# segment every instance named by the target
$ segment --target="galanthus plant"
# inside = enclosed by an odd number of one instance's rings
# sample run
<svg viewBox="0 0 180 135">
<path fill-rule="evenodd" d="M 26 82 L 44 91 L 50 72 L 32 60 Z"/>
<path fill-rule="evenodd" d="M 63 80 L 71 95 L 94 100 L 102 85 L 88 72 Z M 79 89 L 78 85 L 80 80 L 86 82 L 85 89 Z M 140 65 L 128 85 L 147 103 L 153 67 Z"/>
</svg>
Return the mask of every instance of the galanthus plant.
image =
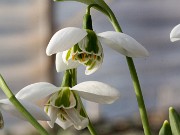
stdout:
<svg viewBox="0 0 180 135">
<path fill-rule="evenodd" d="M 173 42 L 180 40 L 180 24 L 179 24 L 175 26 L 172 30 L 170 34 L 170 40 Z"/>
<path fill-rule="evenodd" d="M 22 89 L 15 95 L 16 97 L 22 104 L 36 119 L 48 121 L 49 126 L 52 127 L 54 126 L 54 123 L 56 123 L 64 129 L 65 129 L 73 125 L 74 125 L 75 128 L 79 130 L 84 128 L 88 126 L 89 121 L 87 117 L 86 117 L 81 114 L 82 110 L 81 105 L 80 107 L 79 102 L 75 97 L 73 91 L 75 91 L 83 98 L 89 101 L 95 102 L 97 103 L 108 104 L 113 103 L 119 96 L 119 91 L 114 88 L 108 85 L 101 82 L 93 81 L 86 81 L 88 82 L 83 82 L 78 84 L 71 88 L 69 87 L 57 87 L 52 84 L 45 82 L 41 82 L 32 84 L 27 86 Z M 16 110 L 15 108 L 8 99 L 3 99 L 1 100 L 0 101 L 0 109 L 7 111 L 19 117 L 23 117 Z M 46 97 L 49 96 L 50 94 L 51 96 L 47 102 L 44 107 L 44 111 L 40 108 L 35 105 L 34 102 Z M 43 112 L 46 111 L 47 115 Z"/>
<path fill-rule="evenodd" d="M 110 47 L 112 49 L 126 56 L 131 57 L 141 57 L 148 56 L 148 52 L 143 46 L 130 36 L 123 33 L 113 31 L 109 31 L 96 34 L 93 30 L 92 27 L 91 17 L 88 13 L 84 17 L 84 29 L 82 29 L 74 27 L 68 27 L 60 30 L 53 35 L 48 45 L 46 50 L 46 54 L 50 56 L 51 55 L 56 53 L 56 70 L 59 72 L 69 69 L 76 68 L 81 64 L 86 65 L 86 70 L 84 74 L 89 75 L 95 72 L 101 65 L 103 61 L 103 50 L 102 45 L 106 45 Z"/>
<path fill-rule="evenodd" d="M 35 127 L 37 128 L 42 135 L 48 135 L 47 131 L 36 121 L 39 120 L 43 120 L 47 121 L 50 127 L 53 127 L 55 122 L 64 129 L 73 126 L 79 130 L 87 127 L 92 135 L 97 135 L 97 134 L 85 110 L 80 97 L 81 97 L 87 100 L 99 103 L 106 103 L 108 104 L 114 102 L 119 96 L 119 92 L 115 88 L 103 83 L 95 81 L 90 81 L 77 84 L 77 75 L 76 68 L 82 63 L 86 68 L 85 74 L 89 75 L 95 72 L 102 64 L 104 55 L 103 52 L 103 45 L 107 45 L 112 49 L 126 56 L 127 64 L 128 64 L 138 104 L 145 135 L 151 135 L 146 109 L 140 85 L 132 57 L 141 57 L 148 56 L 148 51 L 139 43 L 133 38 L 128 35 L 123 33 L 119 24 L 114 14 L 108 6 L 103 0 L 73 0 L 75 1 L 82 2 L 88 5 L 83 21 L 83 29 L 72 27 L 68 27 L 60 30 L 54 34 L 49 43 L 46 50 L 46 54 L 50 56 L 51 55 L 56 54 L 56 68 L 58 72 L 66 71 L 61 87 L 57 87 L 52 84 L 46 82 L 42 82 L 29 85 L 22 89 L 15 95 L 10 90 L 1 76 L 0 77 L 0 86 L 8 98 L 6 99 L 0 100 L 0 109 L 11 112 L 16 115 L 21 117 L 20 113 Z M 90 10 L 92 6 L 107 15 L 115 30 L 116 31 L 108 31 L 97 34 L 93 31 Z M 44 106 L 44 111 L 33 103 L 41 99 L 46 97 L 51 96 Z M 57 0 L 60 1 L 70 1 L 68 0 Z"/>
</svg>

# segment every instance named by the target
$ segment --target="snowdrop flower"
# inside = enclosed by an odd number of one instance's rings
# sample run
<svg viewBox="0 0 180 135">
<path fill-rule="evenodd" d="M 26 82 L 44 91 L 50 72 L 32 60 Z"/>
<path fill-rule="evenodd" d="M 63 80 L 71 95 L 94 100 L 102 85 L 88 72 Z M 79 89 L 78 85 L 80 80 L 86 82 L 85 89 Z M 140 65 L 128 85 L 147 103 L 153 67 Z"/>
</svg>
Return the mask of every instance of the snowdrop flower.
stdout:
<svg viewBox="0 0 180 135">
<path fill-rule="evenodd" d="M 102 44 L 108 46 L 118 52 L 126 56 L 131 57 L 141 57 L 148 56 L 148 51 L 139 43 L 136 40 L 129 36 L 123 33 L 113 31 L 109 31 L 97 34 L 92 30 L 86 29 L 87 30 L 74 27 L 69 27 L 62 29 L 55 33 L 51 39 L 48 45 L 46 50 L 46 54 L 49 56 L 53 54 L 56 54 L 56 70 L 59 72 L 69 69 L 76 68 L 81 64 L 86 65 L 86 70 L 84 74 L 89 75 L 93 73 L 101 66 L 103 59 L 103 51 Z"/>
<path fill-rule="evenodd" d="M 87 127 L 88 123 L 88 118 L 87 118 L 81 114 L 82 110 L 78 101 L 75 97 L 73 91 L 76 91 L 83 98 L 87 100 L 99 103 L 104 103 L 109 104 L 115 101 L 119 96 L 119 95 L 118 91 L 114 88 L 106 84 L 100 82 L 94 81 L 89 81 L 87 82 L 83 82 L 71 88 L 67 87 L 57 87 L 49 83 L 45 82 L 35 83 L 27 86 L 20 90 L 16 95 L 16 97 L 33 116 L 37 119 L 44 120 L 48 121 L 49 126 L 52 127 L 54 126 L 54 123 L 56 123 L 64 129 L 69 128 L 67 127 L 73 126 L 77 129 L 79 130 L 84 128 Z M 4 100 L 0 100 L 0 108 L 13 114 L 18 114 L 16 115 L 20 116 L 19 114 L 13 106 L 9 101 L 8 99 L 2 99 Z M 45 103 L 44 111 L 32 103 L 48 96 L 49 96 L 50 94 L 51 96 L 46 104 Z"/>
<path fill-rule="evenodd" d="M 170 38 L 171 42 L 174 42 L 180 40 L 180 24 L 179 24 L 175 26 L 172 30 L 170 34 Z"/>
</svg>

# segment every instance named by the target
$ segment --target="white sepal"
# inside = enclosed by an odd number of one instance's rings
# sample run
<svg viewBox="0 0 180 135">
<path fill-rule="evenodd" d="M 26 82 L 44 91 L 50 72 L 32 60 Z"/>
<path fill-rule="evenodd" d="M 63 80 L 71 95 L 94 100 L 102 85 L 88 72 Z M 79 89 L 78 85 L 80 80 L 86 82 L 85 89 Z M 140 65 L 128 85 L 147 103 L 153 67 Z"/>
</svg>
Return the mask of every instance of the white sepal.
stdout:
<svg viewBox="0 0 180 135">
<path fill-rule="evenodd" d="M 112 103 L 119 98 L 119 94 L 118 90 L 104 83 L 96 81 L 88 81 L 80 83 L 70 89 L 73 90 L 77 91 L 80 96 L 85 99 L 90 101 L 104 104 L 108 104 Z"/>
<path fill-rule="evenodd" d="M 122 54 L 129 57 L 141 57 L 148 56 L 149 54 L 147 50 L 139 43 L 133 38 L 128 35 L 127 35 L 123 33 L 112 31 L 109 31 L 101 33 L 98 34 L 98 38 L 101 42 L 101 43 L 109 46 L 109 47 Z"/>
<path fill-rule="evenodd" d="M 62 121 L 62 120 L 58 118 L 59 119 L 56 119 L 55 123 L 56 123 L 65 130 L 66 129 L 72 126 L 74 124 L 72 122 L 68 120 Z"/>
<path fill-rule="evenodd" d="M 16 98 L 25 100 L 30 101 L 35 101 L 46 97 L 51 94 L 60 90 L 60 87 L 57 87 L 52 84 L 45 82 L 38 82 L 40 83 L 35 83 L 27 86 L 22 89 L 16 94 Z"/>
<path fill-rule="evenodd" d="M 171 42 L 174 42 L 180 40 L 180 24 L 179 24 L 175 26 L 172 30 L 170 34 L 170 38 Z"/>
<path fill-rule="evenodd" d="M 62 57 L 62 53 L 60 52 L 61 53 L 57 53 L 56 56 L 56 63 L 55 61 L 56 65 L 56 68 L 57 72 L 61 72 L 66 70 L 69 69 L 76 68 L 80 65 L 79 62 L 75 61 L 71 60 L 73 59 L 68 60 L 67 64 L 66 62 L 65 64 Z"/>
<path fill-rule="evenodd" d="M 45 105 L 44 110 L 50 118 L 52 120 L 47 122 L 50 127 L 53 128 L 54 126 L 55 120 L 56 122 L 58 112 L 58 108 L 56 108 L 52 106 L 46 106 Z"/>
<path fill-rule="evenodd" d="M 70 108 L 72 109 L 65 109 L 65 111 L 67 115 L 65 115 L 65 118 L 72 122 L 74 126 L 77 130 L 79 130 L 83 129 L 87 127 L 89 122 L 88 119 L 89 118 L 82 117 L 79 113 L 75 108 Z"/>
<path fill-rule="evenodd" d="M 79 28 L 73 27 L 68 27 L 63 29 L 62 29 L 55 33 L 51 39 L 48 45 L 46 50 L 46 54 L 49 56 L 55 53 L 62 52 L 69 49 L 83 39 L 87 34 L 88 33 L 84 30 Z"/>
<path fill-rule="evenodd" d="M 49 121 L 50 119 L 42 109 L 35 105 L 29 102 L 27 102 L 23 100 L 18 99 L 20 103 L 24 106 L 31 115 L 38 120 Z M 0 101 L 0 109 L 1 109 L 17 117 L 22 119 L 26 119 L 12 104 L 8 99 L 3 99 L 1 100 Z"/>
</svg>

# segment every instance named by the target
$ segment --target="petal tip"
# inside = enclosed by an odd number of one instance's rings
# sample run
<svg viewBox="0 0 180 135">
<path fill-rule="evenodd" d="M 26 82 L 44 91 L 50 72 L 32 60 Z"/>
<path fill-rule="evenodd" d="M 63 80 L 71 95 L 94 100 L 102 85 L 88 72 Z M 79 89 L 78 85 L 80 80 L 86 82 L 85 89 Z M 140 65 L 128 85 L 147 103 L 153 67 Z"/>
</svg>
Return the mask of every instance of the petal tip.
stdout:
<svg viewBox="0 0 180 135">
<path fill-rule="evenodd" d="M 175 26 L 170 33 L 170 41 L 173 42 L 180 40 L 180 24 L 179 24 Z"/>
</svg>

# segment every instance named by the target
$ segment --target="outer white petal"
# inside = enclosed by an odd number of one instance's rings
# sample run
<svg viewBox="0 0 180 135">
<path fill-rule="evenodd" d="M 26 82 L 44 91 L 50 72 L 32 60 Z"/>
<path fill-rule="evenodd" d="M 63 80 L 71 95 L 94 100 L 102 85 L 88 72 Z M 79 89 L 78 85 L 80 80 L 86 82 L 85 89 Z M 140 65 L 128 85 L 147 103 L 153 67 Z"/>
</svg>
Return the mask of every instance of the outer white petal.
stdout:
<svg viewBox="0 0 180 135">
<path fill-rule="evenodd" d="M 35 101 L 46 97 L 51 94 L 60 90 L 60 88 L 55 86 L 52 84 L 45 82 L 38 82 L 40 83 L 35 83 L 27 86 L 22 89 L 16 94 L 16 98 L 21 99 L 23 99 L 31 101 Z"/>
<path fill-rule="evenodd" d="M 72 90 L 76 90 L 82 98 L 83 98 L 90 101 L 105 104 L 103 103 L 108 104 L 113 103 L 115 100 L 119 98 L 119 94 L 118 90 L 104 83 L 96 81 L 88 81 L 80 83 L 70 89 Z"/>
<path fill-rule="evenodd" d="M 72 122 L 68 120 L 64 121 L 60 120 L 62 119 L 58 119 L 54 122 L 56 123 L 65 130 L 66 129 L 72 126 L 74 124 Z"/>
<path fill-rule="evenodd" d="M 56 63 L 55 61 L 56 65 L 56 68 L 57 72 L 61 72 L 66 70 L 69 69 L 77 68 L 80 64 L 78 62 L 72 61 L 72 59 L 69 60 L 67 64 L 65 63 L 64 62 L 62 58 L 62 53 L 57 53 L 56 56 Z"/>
<path fill-rule="evenodd" d="M 171 42 L 174 42 L 180 40 L 180 24 L 179 24 L 173 28 L 170 34 L 170 38 Z"/>
<path fill-rule="evenodd" d="M 22 105 L 26 108 L 31 115 L 38 120 L 49 121 L 50 119 L 42 109 L 35 105 L 23 100 L 18 99 Z M 20 112 L 14 107 L 8 99 L 2 99 L 4 100 L 0 100 L 0 109 L 1 109 L 8 112 L 17 117 L 24 119 L 26 119 L 26 118 L 22 116 Z"/>
<path fill-rule="evenodd" d="M 45 105 L 44 110 L 48 115 L 50 118 L 52 120 L 47 122 L 50 127 L 53 128 L 54 126 L 55 120 L 56 122 L 58 112 L 58 108 L 57 108 L 50 106 L 46 106 Z M 48 109 L 48 110 L 47 111 L 47 109 Z"/>
<path fill-rule="evenodd" d="M 103 44 L 107 45 L 111 48 L 120 53 L 129 57 L 141 57 L 148 56 L 149 54 L 147 50 L 139 43 L 134 39 L 128 35 L 127 35 L 123 33 L 112 31 L 109 31 L 101 33 L 98 34 L 98 38 L 101 42 Z"/>
<path fill-rule="evenodd" d="M 79 28 L 73 27 L 68 27 L 63 29 L 62 29 L 55 33 L 51 39 L 47 47 L 46 52 L 47 55 L 51 55 L 55 53 L 64 51 L 69 49 L 74 45 L 76 44 L 81 40 L 87 35 L 87 32 L 84 30 Z"/>
</svg>

